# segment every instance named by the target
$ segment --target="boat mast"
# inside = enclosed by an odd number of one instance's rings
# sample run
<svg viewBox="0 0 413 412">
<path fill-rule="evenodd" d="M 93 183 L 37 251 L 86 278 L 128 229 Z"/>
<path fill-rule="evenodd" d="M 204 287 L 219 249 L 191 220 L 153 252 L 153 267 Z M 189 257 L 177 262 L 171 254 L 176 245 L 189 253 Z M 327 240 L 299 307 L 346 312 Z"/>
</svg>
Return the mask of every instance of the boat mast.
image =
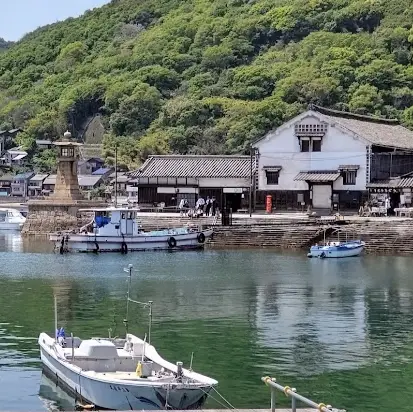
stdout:
<svg viewBox="0 0 413 412">
<path fill-rule="evenodd" d="M 129 312 L 130 292 L 131 285 L 132 271 L 133 265 L 129 263 L 128 268 L 123 269 L 128 273 L 128 284 L 127 295 L 126 312 L 126 316 L 124 320 L 124 322 L 126 330 L 126 334 L 128 334 L 128 322 Z"/>
<path fill-rule="evenodd" d="M 152 321 L 153 313 L 152 309 L 153 301 L 141 302 L 134 300 L 130 298 L 131 283 L 132 275 L 132 271 L 133 265 L 129 263 L 128 268 L 123 269 L 128 275 L 128 282 L 127 297 L 126 312 L 126 316 L 124 320 L 126 331 L 127 335 L 129 330 L 128 326 L 129 308 L 129 302 L 131 302 L 142 306 L 145 308 L 149 308 L 149 314 L 148 337 L 148 344 L 151 345 L 151 339 Z"/>
</svg>

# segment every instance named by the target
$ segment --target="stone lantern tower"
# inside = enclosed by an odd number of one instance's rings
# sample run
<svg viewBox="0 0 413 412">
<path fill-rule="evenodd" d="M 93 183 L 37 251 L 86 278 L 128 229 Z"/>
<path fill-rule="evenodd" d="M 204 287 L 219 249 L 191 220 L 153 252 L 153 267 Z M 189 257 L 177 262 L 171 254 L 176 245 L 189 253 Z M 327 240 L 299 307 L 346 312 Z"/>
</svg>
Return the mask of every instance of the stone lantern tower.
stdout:
<svg viewBox="0 0 413 412">
<path fill-rule="evenodd" d="M 57 200 L 64 201 L 71 201 L 82 200 L 83 198 L 78 185 L 77 163 L 78 155 L 78 148 L 81 144 L 71 140 L 71 133 L 67 131 L 64 133 L 64 137 L 59 141 L 54 142 L 54 144 L 57 148 L 58 152 L 58 162 L 56 182 L 54 193 L 51 197 Z"/>
</svg>

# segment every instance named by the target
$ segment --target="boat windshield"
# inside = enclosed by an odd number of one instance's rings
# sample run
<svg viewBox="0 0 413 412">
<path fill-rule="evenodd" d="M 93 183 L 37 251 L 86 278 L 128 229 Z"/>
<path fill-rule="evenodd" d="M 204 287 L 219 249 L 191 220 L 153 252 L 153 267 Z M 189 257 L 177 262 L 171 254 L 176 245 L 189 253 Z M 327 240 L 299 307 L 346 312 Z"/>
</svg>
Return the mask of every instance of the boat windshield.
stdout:
<svg viewBox="0 0 413 412">
<path fill-rule="evenodd" d="M 111 212 L 107 211 L 98 211 L 96 212 L 95 213 L 95 221 L 96 225 L 98 228 L 103 227 L 111 222 Z"/>
</svg>

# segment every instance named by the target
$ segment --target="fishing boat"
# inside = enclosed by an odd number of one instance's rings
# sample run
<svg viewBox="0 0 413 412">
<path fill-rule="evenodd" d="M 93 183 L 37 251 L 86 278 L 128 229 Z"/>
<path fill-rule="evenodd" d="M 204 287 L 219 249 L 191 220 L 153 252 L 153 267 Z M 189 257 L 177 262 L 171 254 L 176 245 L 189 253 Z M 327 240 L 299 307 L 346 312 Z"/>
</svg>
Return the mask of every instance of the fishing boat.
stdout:
<svg viewBox="0 0 413 412">
<path fill-rule="evenodd" d="M 18 210 L 10 208 L 0 208 L 0 230 L 21 230 L 26 220 L 26 219 Z"/>
<path fill-rule="evenodd" d="M 189 225 L 168 229 L 148 231 L 143 231 L 137 217 L 139 209 L 113 206 L 106 208 L 83 209 L 82 212 L 89 212 L 93 214 L 93 220 L 76 232 L 55 233 L 50 236 L 50 240 L 55 242 L 55 250 L 62 252 L 120 252 L 125 254 L 129 251 L 165 250 L 200 249 L 204 247 L 206 240 L 212 236 L 213 232 L 212 228 L 203 229 L 195 225 Z"/>
<path fill-rule="evenodd" d="M 361 240 L 354 240 L 348 238 L 348 232 L 343 231 L 340 227 L 336 229 L 330 227 L 324 230 L 324 239 L 321 245 L 317 244 L 310 247 L 310 252 L 306 255 L 311 258 L 313 257 L 322 258 L 336 258 L 353 257 L 360 256 L 364 250 L 365 246 L 365 242 Z M 327 241 L 326 236 L 327 230 L 332 234 L 338 234 L 338 241 Z M 340 240 L 340 233 L 345 233 L 345 240 Z"/>
<path fill-rule="evenodd" d="M 54 338 L 46 333 L 41 333 L 38 340 L 44 372 L 74 396 L 81 407 L 86 408 L 125 410 L 199 409 L 204 403 L 210 391 L 218 384 L 216 380 L 192 371 L 192 355 L 190 368 L 185 369 L 182 362 L 172 363 L 162 358 L 151 344 L 152 302 L 138 302 L 130 298 L 132 265 L 125 269 L 129 274 L 125 326 L 126 324 L 126 338 L 94 338 L 83 340 L 72 335 L 67 338 L 63 328 L 58 329 L 56 296 L 55 300 L 55 327 L 56 333 Z M 149 308 L 149 329 L 143 340 L 128 332 L 128 315 L 130 302 Z"/>
</svg>

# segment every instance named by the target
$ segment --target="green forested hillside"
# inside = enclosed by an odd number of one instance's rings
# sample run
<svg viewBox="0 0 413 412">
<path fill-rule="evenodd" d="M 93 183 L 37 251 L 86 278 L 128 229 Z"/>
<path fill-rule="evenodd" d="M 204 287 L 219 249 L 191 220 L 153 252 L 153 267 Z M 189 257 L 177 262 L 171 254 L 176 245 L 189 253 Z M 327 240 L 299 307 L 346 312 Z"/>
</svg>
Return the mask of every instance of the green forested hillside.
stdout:
<svg viewBox="0 0 413 412">
<path fill-rule="evenodd" d="M 30 149 L 36 137 L 57 137 L 69 126 L 78 131 L 93 114 L 101 113 L 107 132 L 104 139 L 107 149 L 118 139 L 124 162 L 134 166 L 149 153 L 229 153 L 245 151 L 250 142 L 313 102 L 328 107 L 400 118 L 409 126 L 413 126 L 413 70 L 412 61 L 413 29 L 413 0 L 233 0 L 113 0 L 109 5 L 86 13 L 83 17 L 44 27 L 28 35 L 0 55 L 0 126 L 23 126 L 26 130 L 19 135 L 20 142 Z"/>
</svg>

